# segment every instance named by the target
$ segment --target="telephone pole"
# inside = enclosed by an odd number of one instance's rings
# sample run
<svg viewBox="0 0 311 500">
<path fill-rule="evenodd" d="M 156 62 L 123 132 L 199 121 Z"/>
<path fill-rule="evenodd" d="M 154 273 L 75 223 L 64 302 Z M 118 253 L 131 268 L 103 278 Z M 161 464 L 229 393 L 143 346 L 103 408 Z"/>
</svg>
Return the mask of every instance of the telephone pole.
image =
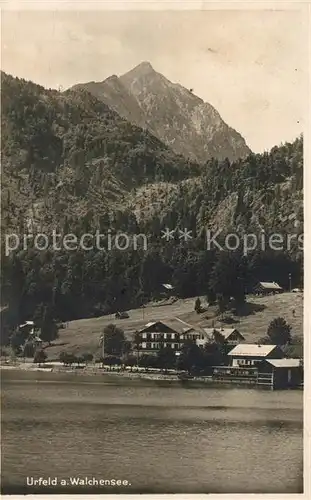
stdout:
<svg viewBox="0 0 311 500">
<path fill-rule="evenodd" d="M 100 338 L 101 353 L 103 354 L 101 354 L 102 360 L 102 366 L 104 366 L 105 349 L 104 334 L 105 333 L 103 333 Z"/>
</svg>

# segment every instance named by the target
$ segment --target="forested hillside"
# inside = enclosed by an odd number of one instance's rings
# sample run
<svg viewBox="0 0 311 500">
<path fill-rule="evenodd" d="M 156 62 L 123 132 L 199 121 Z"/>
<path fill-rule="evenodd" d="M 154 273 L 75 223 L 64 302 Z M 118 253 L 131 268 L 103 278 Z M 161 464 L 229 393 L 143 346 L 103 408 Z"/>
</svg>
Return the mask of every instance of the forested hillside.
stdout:
<svg viewBox="0 0 311 500">
<path fill-rule="evenodd" d="M 86 91 L 69 91 L 62 94 L 2 73 L 2 234 L 13 232 L 20 236 L 58 230 L 62 234 L 73 233 L 78 236 L 99 229 L 102 233 L 122 231 L 130 235 L 142 233 L 147 237 L 149 247 L 121 251 L 107 246 L 107 237 L 102 240 L 103 249 L 83 250 L 35 250 L 29 242 L 27 250 L 20 247 L 6 257 L 2 248 L 2 304 L 9 304 L 9 322 L 11 330 L 19 322 L 40 314 L 43 307 L 55 318 L 62 320 L 94 316 L 136 306 L 159 294 L 162 283 L 171 282 L 175 287 L 175 294 L 184 297 L 206 294 L 211 301 L 217 299 L 222 308 L 232 295 L 238 302 L 243 302 L 245 292 L 258 280 L 276 281 L 286 288 L 288 284 L 288 273 L 292 274 L 292 285 L 301 286 L 303 274 L 302 252 L 294 238 L 290 247 L 279 250 L 256 248 L 244 256 L 241 247 L 232 252 L 206 248 L 206 229 L 221 230 L 219 242 L 231 231 L 243 236 L 246 232 L 265 233 L 300 234 L 303 230 L 303 142 L 302 137 L 263 154 L 253 154 L 234 162 L 212 159 L 200 166 L 177 155 L 147 131 L 132 125 Z M 191 230 L 192 238 L 187 243 L 178 238 L 177 228 Z M 166 241 L 161 236 L 165 227 L 176 230 L 174 240 Z"/>
<path fill-rule="evenodd" d="M 163 181 L 177 181 L 199 173 L 198 165 L 192 164 L 174 153 L 150 133 L 132 125 L 86 91 L 69 91 L 63 94 L 53 90 L 49 91 L 35 84 L 2 73 L 2 115 L 3 217 L 5 227 L 13 228 L 19 225 L 19 230 L 23 232 L 24 214 L 28 213 L 28 221 L 38 219 L 41 228 L 48 222 L 55 224 L 61 214 L 65 224 L 72 222 L 76 219 L 81 222 L 85 216 L 88 220 L 99 209 L 107 208 L 111 200 L 116 200 L 121 206 L 125 192 L 146 182 Z"/>
<path fill-rule="evenodd" d="M 172 226 L 179 224 L 192 229 L 198 235 L 205 227 L 239 231 L 276 231 L 285 232 L 292 231 L 301 232 L 303 221 L 302 191 L 303 187 L 303 141 L 301 137 L 291 143 L 287 143 L 263 154 L 251 154 L 246 158 L 235 162 L 212 160 L 205 164 L 201 175 L 193 179 L 188 179 L 177 184 L 158 183 L 140 188 L 130 200 L 130 205 L 141 220 L 152 219 L 152 224 L 158 218 L 161 224 Z"/>
</svg>

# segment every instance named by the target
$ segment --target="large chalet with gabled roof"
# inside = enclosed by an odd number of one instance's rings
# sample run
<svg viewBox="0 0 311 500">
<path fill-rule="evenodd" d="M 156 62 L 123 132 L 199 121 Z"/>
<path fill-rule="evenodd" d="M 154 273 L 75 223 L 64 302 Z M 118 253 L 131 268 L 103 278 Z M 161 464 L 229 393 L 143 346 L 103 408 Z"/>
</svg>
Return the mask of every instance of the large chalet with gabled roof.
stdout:
<svg viewBox="0 0 311 500">
<path fill-rule="evenodd" d="M 189 339 L 196 340 L 204 335 L 204 332 L 177 318 L 175 318 L 162 321 L 155 321 L 147 323 L 139 332 L 141 340 L 141 353 L 155 353 L 162 348 L 167 347 L 171 347 L 175 352 L 179 352 L 185 341 Z"/>
</svg>

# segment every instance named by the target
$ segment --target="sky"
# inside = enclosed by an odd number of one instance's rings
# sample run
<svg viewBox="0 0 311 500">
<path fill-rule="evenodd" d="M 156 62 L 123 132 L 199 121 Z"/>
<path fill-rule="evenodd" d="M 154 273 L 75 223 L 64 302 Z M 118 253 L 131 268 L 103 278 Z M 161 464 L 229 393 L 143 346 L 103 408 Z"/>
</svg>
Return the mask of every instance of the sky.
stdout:
<svg viewBox="0 0 311 500">
<path fill-rule="evenodd" d="M 250 148 L 255 152 L 261 152 L 281 143 L 295 139 L 303 130 L 306 104 L 307 60 L 307 43 L 303 12 L 296 10 L 248 10 L 162 11 L 3 11 L 1 18 L 1 69 L 7 73 L 30 80 L 49 88 L 67 88 L 77 83 L 92 81 L 101 81 L 113 74 L 121 75 L 143 61 L 149 61 L 156 70 L 172 81 L 193 89 L 194 93 L 214 106 L 228 124 L 242 134 Z"/>
</svg>

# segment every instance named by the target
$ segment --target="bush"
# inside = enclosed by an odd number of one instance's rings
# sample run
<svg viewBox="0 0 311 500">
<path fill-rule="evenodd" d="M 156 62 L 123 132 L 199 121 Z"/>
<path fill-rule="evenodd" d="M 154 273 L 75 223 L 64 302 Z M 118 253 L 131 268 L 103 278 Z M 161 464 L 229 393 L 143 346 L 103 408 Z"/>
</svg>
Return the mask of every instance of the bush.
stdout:
<svg viewBox="0 0 311 500">
<path fill-rule="evenodd" d="M 29 358 L 34 357 L 35 353 L 35 347 L 33 343 L 34 342 L 27 342 L 24 347 L 23 353 L 24 357 Z"/>
<path fill-rule="evenodd" d="M 37 352 L 36 351 L 33 362 L 38 364 L 45 363 L 45 362 L 47 358 L 47 354 L 42 350 Z"/>
<path fill-rule="evenodd" d="M 83 363 L 83 361 L 87 364 L 89 362 L 93 361 L 94 356 L 92 355 L 94 354 L 88 353 L 83 353 L 81 357 L 82 361 Z"/>
<path fill-rule="evenodd" d="M 61 352 L 59 356 L 59 361 L 68 366 L 74 363 L 78 363 L 79 362 L 77 357 L 73 354 L 71 353 Z"/>
<path fill-rule="evenodd" d="M 198 297 L 195 302 L 194 309 L 198 314 L 201 312 L 201 301 L 199 297 Z"/>
<path fill-rule="evenodd" d="M 139 360 L 139 366 L 144 367 L 148 367 L 153 368 L 157 367 L 157 357 L 151 354 L 143 354 Z"/>
<path fill-rule="evenodd" d="M 111 355 L 109 356 L 105 356 L 103 359 L 101 356 L 100 360 L 103 366 L 104 365 L 109 365 L 110 367 L 115 366 L 119 366 L 123 363 L 122 362 L 120 358 L 116 356 Z"/>
<path fill-rule="evenodd" d="M 216 295 L 214 291 L 210 289 L 207 294 L 206 299 L 209 305 L 214 305 L 216 302 Z"/>
<path fill-rule="evenodd" d="M 5 347 L 1 347 L 0 352 L 0 356 L 5 358 L 6 361 L 6 358 L 10 356 L 10 349 Z"/>
<path fill-rule="evenodd" d="M 123 364 L 126 366 L 130 366 L 131 368 L 137 364 L 137 358 L 135 356 L 131 355 L 126 355 L 123 359 Z"/>
</svg>

